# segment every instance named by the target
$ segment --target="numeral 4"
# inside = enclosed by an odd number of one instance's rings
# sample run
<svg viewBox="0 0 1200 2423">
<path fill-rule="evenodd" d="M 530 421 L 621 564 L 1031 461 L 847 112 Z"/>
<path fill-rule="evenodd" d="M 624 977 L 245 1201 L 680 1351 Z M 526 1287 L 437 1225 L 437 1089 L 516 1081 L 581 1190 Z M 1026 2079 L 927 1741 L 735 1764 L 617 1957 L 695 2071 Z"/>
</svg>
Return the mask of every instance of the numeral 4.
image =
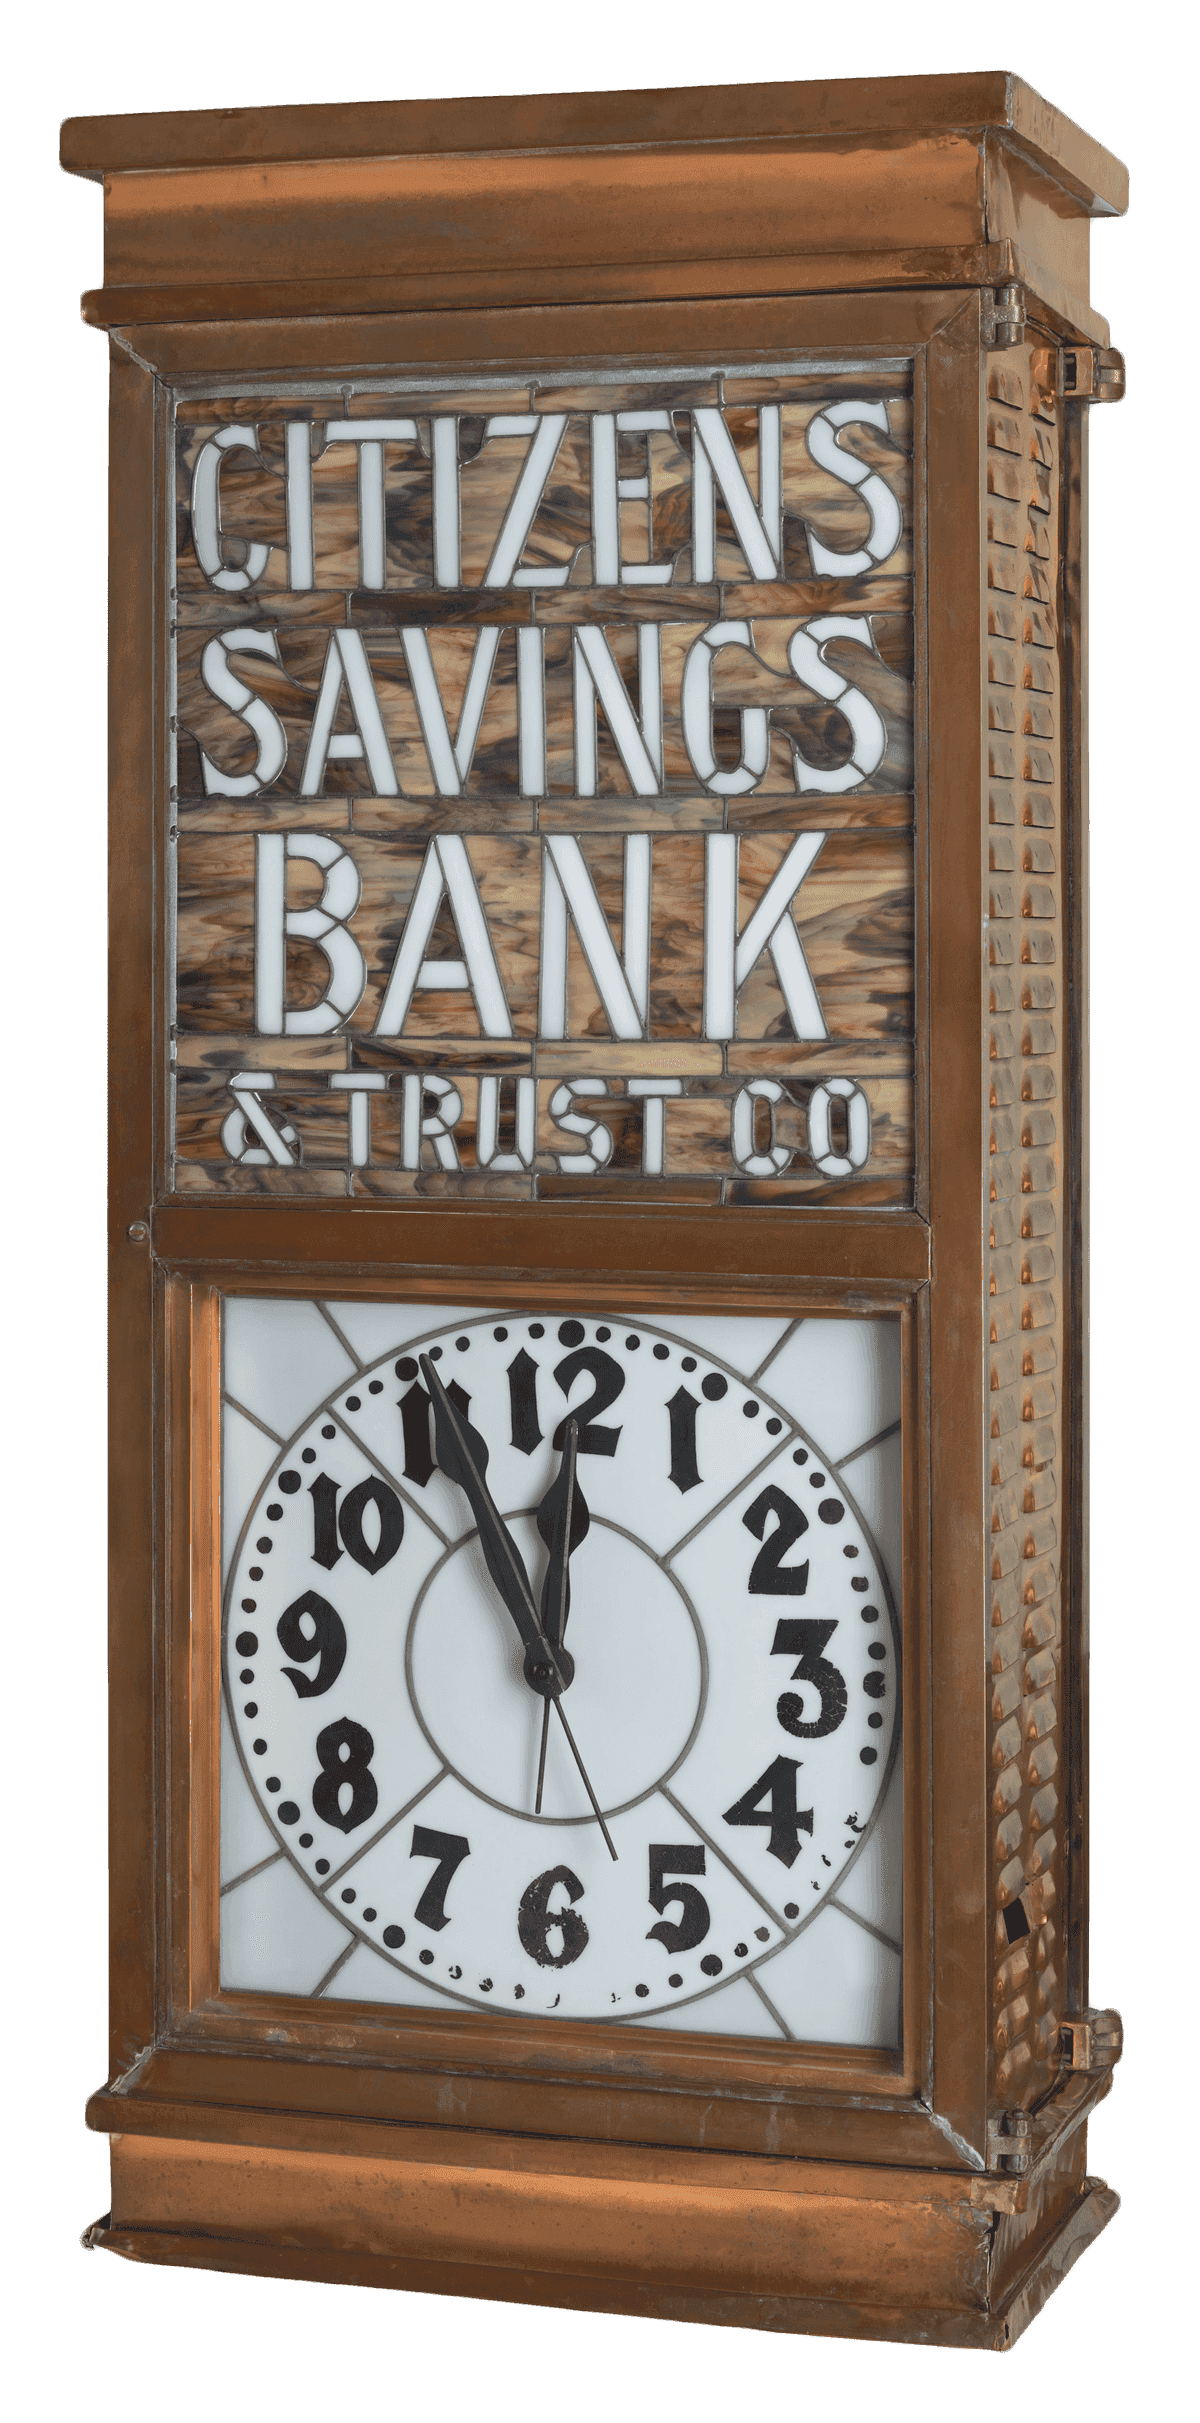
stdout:
<svg viewBox="0 0 1200 2423">
<path fill-rule="evenodd" d="M 813 1809 L 801 1811 L 797 1809 L 797 1775 L 800 1762 L 780 1754 L 724 1816 L 724 1823 L 739 1827 L 759 1827 L 769 1830 L 768 1852 L 790 1869 L 799 1853 L 801 1832 L 813 1835 Z M 769 1807 L 764 1810 L 760 1805 L 764 1798 L 769 1798 Z"/>
</svg>

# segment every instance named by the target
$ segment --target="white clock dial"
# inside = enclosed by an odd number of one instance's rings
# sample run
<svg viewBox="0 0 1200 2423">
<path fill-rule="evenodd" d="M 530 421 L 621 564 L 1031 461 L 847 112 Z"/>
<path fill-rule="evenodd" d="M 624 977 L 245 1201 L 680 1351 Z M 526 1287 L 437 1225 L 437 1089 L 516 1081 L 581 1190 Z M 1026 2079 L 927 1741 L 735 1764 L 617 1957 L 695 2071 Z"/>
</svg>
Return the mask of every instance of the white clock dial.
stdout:
<svg viewBox="0 0 1200 2423">
<path fill-rule="evenodd" d="M 898 1738 L 899 1633 L 882 1561 L 847 1485 L 771 1378 L 771 1354 L 797 1330 L 755 1321 L 698 1322 L 474 1312 L 428 1323 L 401 1312 L 386 1351 L 351 1350 L 349 1309 L 338 1375 L 271 1459 L 229 1562 L 224 1640 L 226 1702 L 243 1771 L 279 1853 L 347 1940 L 389 1971 L 389 2001 L 440 1999 L 538 2016 L 666 2022 L 703 2001 L 689 2024 L 745 2032 L 747 2003 L 772 2011 L 771 1976 L 829 1903 L 853 1919 L 851 1880 L 884 1798 Z M 845 1419 L 832 1385 L 830 1421 Z"/>
</svg>

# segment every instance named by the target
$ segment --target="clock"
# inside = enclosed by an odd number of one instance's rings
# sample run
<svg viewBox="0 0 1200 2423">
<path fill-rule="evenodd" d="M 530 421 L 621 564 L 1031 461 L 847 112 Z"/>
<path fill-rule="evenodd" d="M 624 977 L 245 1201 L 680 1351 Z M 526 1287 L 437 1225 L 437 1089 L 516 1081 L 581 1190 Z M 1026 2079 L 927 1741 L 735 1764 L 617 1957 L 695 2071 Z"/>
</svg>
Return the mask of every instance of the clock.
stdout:
<svg viewBox="0 0 1200 2423">
<path fill-rule="evenodd" d="M 1088 1980 L 1086 418 L 1124 379 L 1087 289 L 1087 220 L 1125 207 L 1121 164 L 1014 77 L 982 76 L 70 121 L 63 160 L 104 184 L 106 282 L 84 314 L 112 332 L 112 1470 L 112 2023 L 108 2077 L 88 2115 L 112 2141 L 112 2208 L 91 2241 L 139 2259 L 767 2327 L 1007 2346 L 1116 2208 L 1085 2146 L 1121 2037 Z"/>
<path fill-rule="evenodd" d="M 639 2024 L 677 2024 L 736 2035 L 804 2035 L 815 2022 L 895 2043 L 899 2026 L 898 1793 L 886 1852 L 854 1883 L 888 1795 L 899 1736 L 899 1626 L 892 1579 L 853 1492 L 858 1473 L 890 1529 L 886 1468 L 897 1454 L 898 1353 L 895 1323 L 470 1312 L 415 1329 L 412 1307 L 308 1305 L 227 1299 L 227 1455 L 233 1489 L 253 1407 L 316 1393 L 255 1489 L 229 1562 L 223 1626 L 228 1795 L 249 1791 L 282 1856 L 278 1873 L 232 1847 L 223 1900 L 226 1985 L 294 1985 L 299 1947 L 311 1939 L 314 1992 Z M 302 1878 L 322 1923 L 277 1922 L 278 1967 L 247 1955 L 237 1862 L 247 1869 L 259 1940 L 272 1899 L 291 1905 Z M 329 1349 L 352 1373 L 329 1388 Z M 330 1919 L 345 1938 L 330 1962 Z"/>
</svg>

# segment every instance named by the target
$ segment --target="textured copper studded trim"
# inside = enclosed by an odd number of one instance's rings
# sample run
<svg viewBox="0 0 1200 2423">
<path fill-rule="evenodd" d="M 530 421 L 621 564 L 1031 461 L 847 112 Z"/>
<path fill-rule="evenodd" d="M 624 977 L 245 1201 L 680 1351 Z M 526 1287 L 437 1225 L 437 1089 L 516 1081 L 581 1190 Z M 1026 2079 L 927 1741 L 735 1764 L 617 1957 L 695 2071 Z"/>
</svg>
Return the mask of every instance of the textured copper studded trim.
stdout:
<svg viewBox="0 0 1200 2423">
<path fill-rule="evenodd" d="M 988 1049 L 990 1440 L 993 1985 L 992 2085 L 1003 2106 L 1028 2106 L 1055 2075 L 1061 2011 L 1063 1831 L 1060 1815 L 1062 1727 L 1061 1529 L 1063 1320 L 1063 1089 L 1066 1004 L 1063 963 L 1060 546 L 1060 401 L 1055 392 L 1056 355 L 1027 344 L 990 363 L 987 381 L 989 993 Z"/>
</svg>

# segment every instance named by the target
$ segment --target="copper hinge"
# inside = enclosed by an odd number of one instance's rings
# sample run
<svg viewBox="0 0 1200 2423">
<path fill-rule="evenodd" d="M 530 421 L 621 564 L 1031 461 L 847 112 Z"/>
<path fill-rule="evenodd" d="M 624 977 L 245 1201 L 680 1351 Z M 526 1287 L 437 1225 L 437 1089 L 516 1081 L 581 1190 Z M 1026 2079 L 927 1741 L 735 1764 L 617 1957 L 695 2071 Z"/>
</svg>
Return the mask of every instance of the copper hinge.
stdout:
<svg viewBox="0 0 1200 2423">
<path fill-rule="evenodd" d="M 995 291 L 992 296 L 984 300 L 983 343 L 989 349 L 1009 347 L 1020 343 L 1024 337 L 1027 317 L 1023 290 L 1019 284 L 1009 283 Z"/>
<path fill-rule="evenodd" d="M 1085 2013 L 1069 2018 L 1062 2023 L 1059 2040 L 1060 2055 L 1065 2067 L 1073 2072 L 1096 2073 L 1111 2069 L 1122 2055 L 1124 2026 L 1117 2011 L 1088 2009 Z"/>
<path fill-rule="evenodd" d="M 1126 378 L 1124 356 L 1114 349 L 1080 346 L 1064 349 L 1062 356 L 1062 393 L 1064 401 L 1095 402 L 1121 401 L 1125 393 Z"/>
<path fill-rule="evenodd" d="M 1016 2176 L 1029 2170 L 1032 2157 L 1032 2125 L 1029 2114 L 1023 2111 L 1011 2111 L 989 2121 L 987 2127 L 987 2168 Z"/>
</svg>

